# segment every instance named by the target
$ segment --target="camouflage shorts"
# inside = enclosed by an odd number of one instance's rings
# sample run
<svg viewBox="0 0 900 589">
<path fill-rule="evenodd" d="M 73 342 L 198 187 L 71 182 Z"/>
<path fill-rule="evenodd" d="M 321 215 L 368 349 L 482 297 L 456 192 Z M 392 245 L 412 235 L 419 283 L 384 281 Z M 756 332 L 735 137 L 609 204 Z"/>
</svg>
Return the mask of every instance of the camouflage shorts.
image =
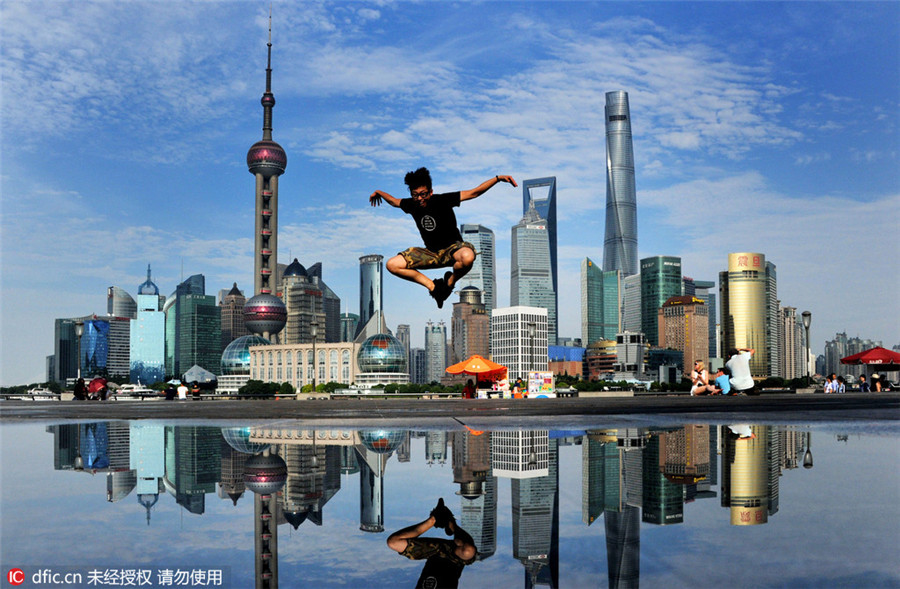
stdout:
<svg viewBox="0 0 900 589">
<path fill-rule="evenodd" d="M 407 538 L 407 547 L 400 554 L 412 560 L 422 560 L 437 556 L 455 564 L 459 566 L 470 565 L 475 561 L 476 557 L 466 560 L 461 559 L 455 554 L 456 544 L 453 540 L 428 537 Z"/>
<path fill-rule="evenodd" d="M 453 256 L 456 252 L 465 247 L 470 248 L 475 254 L 475 246 L 468 242 L 463 241 L 459 241 L 437 252 L 433 252 L 427 249 L 418 247 L 412 247 L 397 254 L 405 259 L 408 269 L 419 269 L 440 268 L 453 266 L 455 262 Z"/>
</svg>

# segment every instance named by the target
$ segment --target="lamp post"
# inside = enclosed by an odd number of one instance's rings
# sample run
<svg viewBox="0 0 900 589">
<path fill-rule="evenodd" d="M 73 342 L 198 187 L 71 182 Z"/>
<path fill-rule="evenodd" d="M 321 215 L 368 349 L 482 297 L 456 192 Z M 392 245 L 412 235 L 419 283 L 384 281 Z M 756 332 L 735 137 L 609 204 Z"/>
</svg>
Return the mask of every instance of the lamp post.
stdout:
<svg viewBox="0 0 900 589">
<path fill-rule="evenodd" d="M 810 347 L 810 337 L 809 333 L 811 322 L 811 312 L 807 311 L 803 311 L 801 315 L 802 317 L 802 323 L 805 329 L 806 349 L 806 354 L 805 361 L 807 369 L 807 379 L 806 386 L 810 387 L 809 351 Z"/>
<path fill-rule="evenodd" d="M 317 338 L 318 326 L 317 322 L 313 321 L 310 326 L 310 331 L 312 339 L 313 347 L 313 373 L 312 386 L 313 384 L 312 392 L 315 393 L 316 391 L 316 381 L 318 365 L 316 353 L 316 342 Z"/>
<path fill-rule="evenodd" d="M 524 396 L 527 397 L 527 393 L 529 388 L 530 374 L 534 369 L 534 339 L 536 331 L 536 322 L 529 322 L 527 325 L 527 330 L 530 340 L 529 360 L 527 364 L 528 369 L 526 375 L 526 391 Z"/>
<path fill-rule="evenodd" d="M 803 467 L 806 469 L 811 469 L 813 466 L 813 459 L 811 451 L 811 431 L 806 431 L 806 449 L 803 461 Z"/>
<path fill-rule="evenodd" d="M 81 357 L 80 353 L 81 345 L 81 338 L 83 334 L 84 330 L 84 322 L 80 320 L 75 322 L 75 333 L 77 340 L 77 379 L 81 379 Z"/>
</svg>

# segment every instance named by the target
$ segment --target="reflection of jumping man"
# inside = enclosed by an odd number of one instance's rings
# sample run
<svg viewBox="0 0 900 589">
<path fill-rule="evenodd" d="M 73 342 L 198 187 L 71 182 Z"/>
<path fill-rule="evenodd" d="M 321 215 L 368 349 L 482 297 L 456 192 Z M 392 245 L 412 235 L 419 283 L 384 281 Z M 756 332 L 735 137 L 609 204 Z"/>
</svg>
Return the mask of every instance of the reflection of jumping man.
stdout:
<svg viewBox="0 0 900 589">
<path fill-rule="evenodd" d="M 471 564 L 475 561 L 477 551 L 471 536 L 457 525 L 452 512 L 444 506 L 443 499 L 439 499 L 438 504 L 426 520 L 395 532 L 388 537 L 387 544 L 391 549 L 412 560 L 427 559 L 416 585 L 416 589 L 445 588 L 456 588 L 464 566 Z M 433 527 L 444 529 L 447 535 L 453 535 L 453 540 L 427 537 L 419 537 Z"/>
<path fill-rule="evenodd" d="M 506 182 L 515 187 L 516 183 L 512 177 L 499 175 L 484 182 L 474 189 L 442 194 L 433 194 L 430 173 L 424 166 L 415 171 L 407 173 L 404 180 L 412 198 L 398 199 L 378 189 L 370 195 L 370 205 L 379 206 L 382 200 L 413 216 L 424 243 L 424 248 L 412 247 L 389 259 L 386 264 L 388 271 L 401 278 L 420 284 L 428 289 L 440 308 L 453 290 L 454 284 L 470 270 L 476 257 L 474 246 L 462 240 L 453 208 L 458 206 L 461 202 L 478 197 L 499 182 Z M 452 271 L 445 272 L 444 277 L 433 280 L 421 273 L 419 269 L 438 268 L 452 267 Z"/>
</svg>

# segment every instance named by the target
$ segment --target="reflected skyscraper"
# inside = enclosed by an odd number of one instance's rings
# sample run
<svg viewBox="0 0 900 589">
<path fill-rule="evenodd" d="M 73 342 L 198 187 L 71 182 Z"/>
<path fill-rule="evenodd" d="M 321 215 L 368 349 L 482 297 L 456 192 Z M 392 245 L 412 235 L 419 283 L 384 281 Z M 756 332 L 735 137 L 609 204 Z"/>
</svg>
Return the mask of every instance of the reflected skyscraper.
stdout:
<svg viewBox="0 0 900 589">
<path fill-rule="evenodd" d="M 635 176 L 631 123 L 628 94 L 624 91 L 606 92 L 605 120 L 606 128 L 606 143 L 607 191 L 603 267 L 605 271 L 620 270 L 625 277 L 638 273 L 637 225 Z"/>
</svg>

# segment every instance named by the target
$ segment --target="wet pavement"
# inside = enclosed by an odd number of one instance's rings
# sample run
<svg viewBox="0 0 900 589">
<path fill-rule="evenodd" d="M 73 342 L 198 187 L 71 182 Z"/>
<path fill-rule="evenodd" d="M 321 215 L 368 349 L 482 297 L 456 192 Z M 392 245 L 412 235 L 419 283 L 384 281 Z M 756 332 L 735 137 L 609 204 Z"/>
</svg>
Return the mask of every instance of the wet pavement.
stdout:
<svg viewBox="0 0 900 589">
<path fill-rule="evenodd" d="M 0 401 L 0 422 L 40 421 L 51 422 L 93 420 L 175 420 L 219 422 L 284 421 L 313 422 L 318 427 L 358 426 L 381 427 L 404 424 L 433 428 L 490 427 L 494 429 L 549 422 L 559 425 L 585 426 L 590 424 L 630 422 L 639 416 L 644 422 L 651 415 L 656 422 L 675 421 L 797 423 L 858 420 L 863 421 L 900 421 L 900 392 L 892 393 L 831 395 L 817 394 L 773 394 L 743 397 L 704 397 L 649 395 L 628 397 L 574 398 L 510 400 L 410 399 L 226 400 L 181 401 L 139 400 L 95 402 L 53 401 Z"/>
</svg>

